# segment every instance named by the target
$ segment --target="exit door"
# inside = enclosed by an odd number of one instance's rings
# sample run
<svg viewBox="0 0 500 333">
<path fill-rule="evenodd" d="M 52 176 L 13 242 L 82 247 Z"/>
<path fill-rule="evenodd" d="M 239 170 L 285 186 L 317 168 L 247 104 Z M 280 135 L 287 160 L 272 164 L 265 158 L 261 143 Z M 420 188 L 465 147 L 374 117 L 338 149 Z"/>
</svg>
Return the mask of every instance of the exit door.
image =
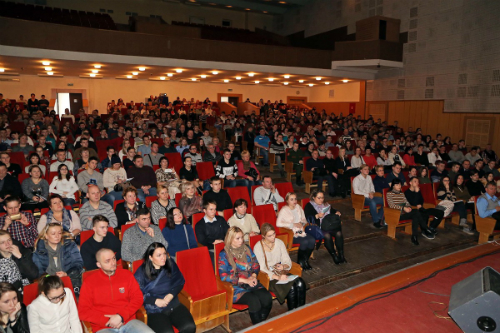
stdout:
<svg viewBox="0 0 500 333">
<path fill-rule="evenodd" d="M 239 97 L 228 97 L 228 102 L 233 105 L 237 107 L 239 102 Z"/>
<path fill-rule="evenodd" d="M 70 102 L 70 110 L 71 114 L 78 114 L 79 110 L 83 108 L 83 104 L 82 93 L 71 93 L 69 94 Z"/>
</svg>

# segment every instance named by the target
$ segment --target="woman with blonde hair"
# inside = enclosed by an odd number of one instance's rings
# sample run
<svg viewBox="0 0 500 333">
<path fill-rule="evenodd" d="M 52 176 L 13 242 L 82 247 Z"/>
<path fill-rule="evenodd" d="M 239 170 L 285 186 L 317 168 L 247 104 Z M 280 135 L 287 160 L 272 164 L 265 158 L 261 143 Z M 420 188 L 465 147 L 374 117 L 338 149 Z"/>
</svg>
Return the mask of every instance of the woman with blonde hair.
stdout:
<svg viewBox="0 0 500 333">
<path fill-rule="evenodd" d="M 219 254 L 218 265 L 219 275 L 222 281 L 230 282 L 233 286 L 234 292 L 233 303 L 248 305 L 252 324 L 256 324 L 267 319 L 272 307 L 272 297 L 269 291 L 264 288 L 260 283 L 257 278 L 260 268 L 259 263 L 251 249 L 244 243 L 243 233 L 241 229 L 237 227 L 231 227 L 227 232 L 224 242 L 225 246 L 223 251 Z"/>
<path fill-rule="evenodd" d="M 297 277 L 285 284 L 277 284 L 278 281 L 288 281 L 287 273 L 292 268 L 292 263 L 288 251 L 284 242 L 277 238 L 275 229 L 270 223 L 264 223 L 261 228 L 262 238 L 254 247 L 254 251 L 262 271 L 268 275 L 270 280 L 269 290 L 275 294 L 281 305 L 285 300 L 287 301 L 288 311 L 304 305 L 306 298 L 306 286 L 305 282 L 301 277 Z"/>
<path fill-rule="evenodd" d="M 118 155 L 121 161 L 125 155 L 126 158 L 127 154 L 127 151 L 128 149 L 131 145 L 129 140 L 123 140 L 122 144 L 122 148 L 119 152 Z"/>
<path fill-rule="evenodd" d="M 186 182 L 181 185 L 182 197 L 179 202 L 179 207 L 182 212 L 187 219 L 191 222 L 193 214 L 198 213 L 203 211 L 203 200 L 201 196 L 196 196 L 196 189 L 192 182 Z"/>
<path fill-rule="evenodd" d="M 315 238 L 310 235 L 306 234 L 304 227 L 307 222 L 304 212 L 301 206 L 297 204 L 297 197 L 295 193 L 289 191 L 285 198 L 286 205 L 279 212 L 276 223 L 277 227 L 281 227 L 289 229 L 293 231 L 293 244 L 299 244 L 298 257 L 297 261 L 304 271 L 312 269 L 308 261 L 314 249 L 316 241 Z"/>
</svg>

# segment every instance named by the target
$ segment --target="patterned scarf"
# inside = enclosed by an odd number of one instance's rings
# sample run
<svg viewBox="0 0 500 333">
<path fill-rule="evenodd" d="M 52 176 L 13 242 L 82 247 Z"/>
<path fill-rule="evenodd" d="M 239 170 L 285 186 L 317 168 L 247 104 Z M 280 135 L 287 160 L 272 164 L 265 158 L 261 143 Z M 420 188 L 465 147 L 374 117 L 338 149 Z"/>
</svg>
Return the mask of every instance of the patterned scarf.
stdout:
<svg viewBox="0 0 500 333">
<path fill-rule="evenodd" d="M 313 206 L 317 213 L 320 213 L 324 210 L 322 209 L 328 206 L 323 203 L 322 205 L 320 205 L 316 204 L 314 200 L 311 200 L 310 202 L 312 206 Z M 324 214 L 323 218 L 320 218 L 320 224 L 321 224 L 323 219 L 328 215 L 329 215 L 331 211 L 331 206 L 330 209 L 325 213 Z"/>
<path fill-rule="evenodd" d="M 234 272 L 238 271 L 236 265 L 235 261 L 235 257 L 240 263 L 246 262 L 245 265 L 245 269 L 249 264 L 244 256 L 247 255 L 251 258 L 251 253 L 249 248 L 244 244 L 238 248 L 235 248 L 230 245 L 224 248 L 227 255 L 227 259 L 229 263 L 232 267 Z"/>
<path fill-rule="evenodd" d="M 138 206 L 137 202 L 131 210 L 128 205 L 125 202 L 125 209 L 127 214 L 129 215 L 130 221 L 134 220 L 136 218 L 136 214 L 138 207 Z"/>
<path fill-rule="evenodd" d="M 69 232 L 71 227 L 71 223 L 72 219 L 69 211 L 64 208 L 63 209 L 62 213 L 62 217 L 63 221 L 62 222 L 63 230 Z M 53 222 L 53 214 L 54 214 L 52 210 L 49 210 L 46 214 L 47 220 L 46 224 L 53 223 L 51 222 L 59 223 L 59 222 L 55 220 Z"/>
</svg>

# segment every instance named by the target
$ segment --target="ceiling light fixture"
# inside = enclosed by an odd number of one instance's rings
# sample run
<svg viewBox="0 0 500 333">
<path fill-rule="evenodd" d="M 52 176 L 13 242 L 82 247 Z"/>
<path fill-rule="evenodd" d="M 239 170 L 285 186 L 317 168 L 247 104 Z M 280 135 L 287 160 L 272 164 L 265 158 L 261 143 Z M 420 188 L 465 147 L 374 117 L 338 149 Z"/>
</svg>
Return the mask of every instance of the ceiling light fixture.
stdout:
<svg viewBox="0 0 500 333">
<path fill-rule="evenodd" d="M 241 77 L 238 76 L 234 78 L 236 78 L 236 80 L 241 80 Z"/>
<path fill-rule="evenodd" d="M 272 82 L 274 81 L 274 78 L 268 78 L 269 81 Z"/>
<path fill-rule="evenodd" d="M 96 77 L 96 74 L 93 73 L 88 75 L 90 75 L 90 77 Z"/>
<path fill-rule="evenodd" d="M 345 79 L 341 81 L 344 83 L 346 83 L 350 81 L 346 79 Z"/>
<path fill-rule="evenodd" d="M 220 72 L 217 71 L 212 71 L 212 74 L 216 75 Z"/>
<path fill-rule="evenodd" d="M 101 68 L 101 65 L 94 65 L 94 68 L 99 69 Z"/>
<path fill-rule="evenodd" d="M 290 83 L 286 82 L 283 82 L 284 85 L 288 85 Z"/>
<path fill-rule="evenodd" d="M 99 71 L 95 69 L 90 71 L 93 73 L 98 73 Z"/>
<path fill-rule="evenodd" d="M 280 4 L 286 4 L 286 2 L 284 1 L 279 1 Z"/>
<path fill-rule="evenodd" d="M 51 72 L 47 72 L 47 75 L 53 75 L 55 73 Z"/>
<path fill-rule="evenodd" d="M 0 72 L 5 72 L 5 69 L 4 68 L 0 68 Z"/>
<path fill-rule="evenodd" d="M 244 9 L 247 11 L 248 11 L 252 10 L 249 8 Z"/>
<path fill-rule="evenodd" d="M 201 79 L 202 77 L 203 79 L 207 77 L 206 75 L 201 75 Z"/>
<path fill-rule="evenodd" d="M 138 67 L 139 71 L 145 71 L 146 68 L 144 67 L 139 67 L 139 69 Z"/>
<path fill-rule="evenodd" d="M 136 72 L 132 72 L 132 75 L 138 75 L 140 73 Z"/>
<path fill-rule="evenodd" d="M 225 6 L 228 8 L 232 8 L 232 6 L 230 5 Z"/>
<path fill-rule="evenodd" d="M 171 73 L 167 73 L 168 78 L 169 77 L 172 77 L 174 75 Z"/>
<path fill-rule="evenodd" d="M 50 62 L 48 61 L 44 61 L 41 63 L 45 66 L 49 66 L 50 64 Z"/>
<path fill-rule="evenodd" d="M 47 71 L 52 71 L 52 67 L 45 67 L 44 69 Z"/>
<path fill-rule="evenodd" d="M 267 14 L 268 12 L 267 11 L 263 11 L 263 13 Z"/>
<path fill-rule="evenodd" d="M 256 84 L 259 84 L 261 82 L 259 81 L 255 81 Z"/>
<path fill-rule="evenodd" d="M 161 79 L 159 80 L 163 80 L 167 79 L 163 76 L 159 78 Z"/>
<path fill-rule="evenodd" d="M 320 77 L 316 77 L 316 80 L 320 81 L 322 78 Z"/>
<path fill-rule="evenodd" d="M 125 76 L 129 79 L 134 78 L 132 77 L 134 76 L 130 75 Z"/>
<path fill-rule="evenodd" d="M 249 78 L 250 77 L 252 77 L 256 74 L 252 73 L 248 73 Z"/>
<path fill-rule="evenodd" d="M 177 69 L 176 71 L 177 73 L 181 73 L 184 71 L 181 69 Z"/>
<path fill-rule="evenodd" d="M 304 82 L 304 80 L 300 80 L 297 82 L 302 83 Z"/>
<path fill-rule="evenodd" d="M 196 81 L 198 79 L 194 78 L 191 78 L 192 81 Z"/>
<path fill-rule="evenodd" d="M 325 85 L 329 85 L 331 83 L 329 82 L 325 82 Z"/>
<path fill-rule="evenodd" d="M 289 79 L 290 77 L 290 75 L 284 75 L 285 80 L 286 79 Z"/>
<path fill-rule="evenodd" d="M 224 82 L 227 83 L 230 81 L 227 79 L 225 79 Z"/>
<path fill-rule="evenodd" d="M 315 85 L 311 83 L 307 85 L 309 85 L 309 87 L 311 87 Z"/>
</svg>

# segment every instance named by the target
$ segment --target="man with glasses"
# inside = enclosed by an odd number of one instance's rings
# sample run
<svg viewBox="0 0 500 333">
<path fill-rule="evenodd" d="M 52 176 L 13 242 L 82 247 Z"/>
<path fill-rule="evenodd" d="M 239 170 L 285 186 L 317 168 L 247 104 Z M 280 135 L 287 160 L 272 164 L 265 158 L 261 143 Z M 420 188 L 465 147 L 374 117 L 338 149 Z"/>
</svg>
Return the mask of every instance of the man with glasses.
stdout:
<svg viewBox="0 0 500 333">
<path fill-rule="evenodd" d="M 143 304 L 143 295 L 137 282 L 133 275 L 129 270 L 121 269 L 117 269 L 117 262 L 116 257 L 112 250 L 104 248 L 98 251 L 96 255 L 97 266 L 100 270 L 88 276 L 83 282 L 80 295 L 78 307 L 80 319 L 91 323 L 93 332 L 108 333 L 155 333 L 147 325 L 136 319 L 135 314 Z"/>
<path fill-rule="evenodd" d="M 201 154 L 197 153 L 197 148 L 196 144 L 191 144 L 189 148 L 189 150 L 187 154 L 184 155 L 187 156 L 191 157 L 193 166 L 196 166 L 196 163 L 200 162 L 204 162 L 203 161 Z"/>
</svg>

